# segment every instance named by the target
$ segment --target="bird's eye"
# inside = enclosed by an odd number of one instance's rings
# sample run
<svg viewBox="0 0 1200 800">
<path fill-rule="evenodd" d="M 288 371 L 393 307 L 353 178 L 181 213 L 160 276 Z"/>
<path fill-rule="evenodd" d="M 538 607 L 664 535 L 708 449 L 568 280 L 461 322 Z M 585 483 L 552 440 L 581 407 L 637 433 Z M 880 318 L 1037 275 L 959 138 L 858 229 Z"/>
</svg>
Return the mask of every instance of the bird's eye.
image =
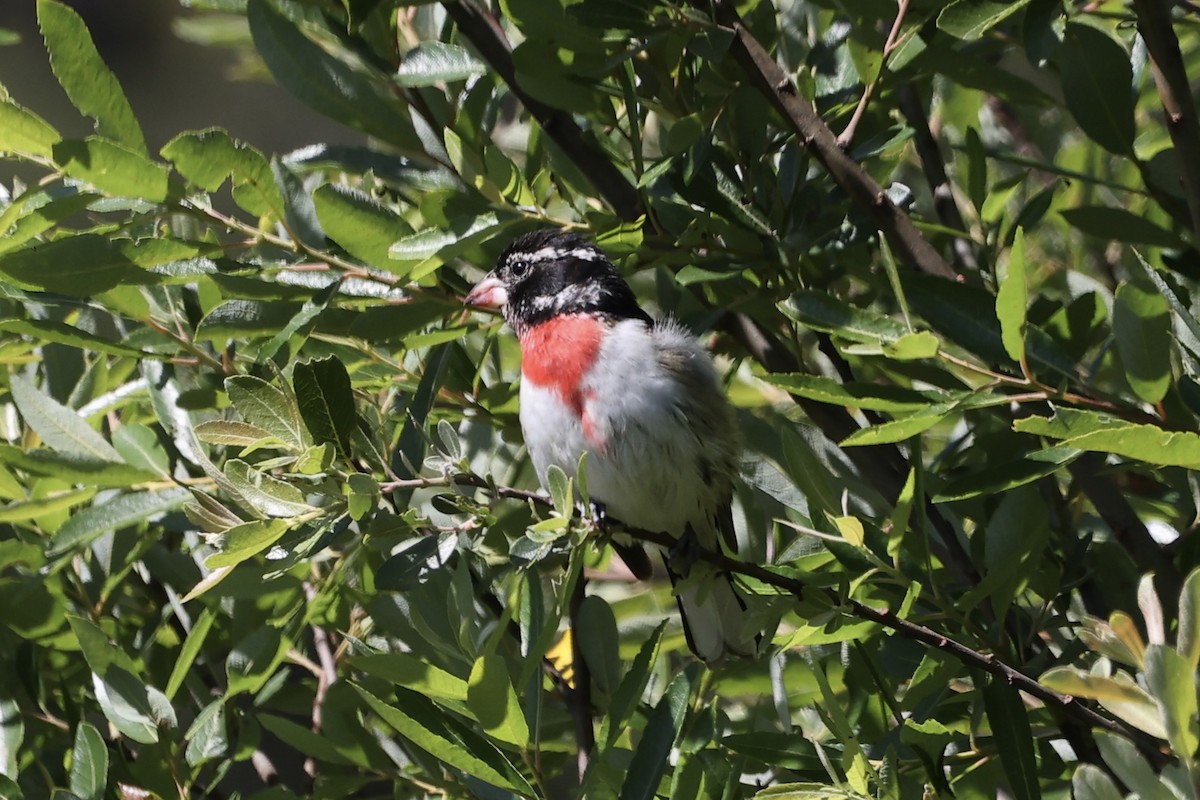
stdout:
<svg viewBox="0 0 1200 800">
<path fill-rule="evenodd" d="M 528 269 L 528 263 L 524 261 L 517 261 L 510 266 L 510 272 L 513 277 L 518 279 L 524 276 Z"/>
</svg>

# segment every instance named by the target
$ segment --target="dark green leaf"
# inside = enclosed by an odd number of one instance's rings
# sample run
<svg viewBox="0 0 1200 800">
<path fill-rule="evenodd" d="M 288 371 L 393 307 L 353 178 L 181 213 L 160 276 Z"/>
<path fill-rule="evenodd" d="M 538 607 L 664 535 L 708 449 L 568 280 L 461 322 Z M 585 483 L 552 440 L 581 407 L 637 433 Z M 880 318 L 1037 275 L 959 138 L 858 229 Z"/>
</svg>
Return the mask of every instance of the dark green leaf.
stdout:
<svg viewBox="0 0 1200 800">
<path fill-rule="evenodd" d="M 1122 45 L 1105 32 L 1089 24 L 1070 22 L 1066 28 L 1058 59 L 1066 105 L 1085 133 L 1104 148 L 1118 155 L 1132 155 L 1135 132 L 1132 72 L 1129 56 Z"/>
<path fill-rule="evenodd" d="M 289 446 L 298 449 L 312 444 L 302 423 L 300 412 L 295 400 L 290 394 L 254 376 L 240 375 L 226 379 L 225 388 L 238 413 L 249 423 L 267 431 Z"/>
<path fill-rule="evenodd" d="M 100 732 L 88 722 L 81 722 L 76 728 L 70 777 L 70 789 L 73 794 L 85 800 L 102 800 L 107 784 L 108 762 L 108 752 Z"/>
<path fill-rule="evenodd" d="M 181 487 L 127 494 L 98 504 L 76 513 L 55 533 L 47 554 L 54 556 L 85 546 L 104 533 L 139 523 L 152 517 L 180 507 L 191 498 L 190 490 Z"/>
<path fill-rule="evenodd" d="M 0 271 L 23 287 L 45 290 L 74 297 L 89 297 L 121 285 L 136 285 L 158 283 L 159 277 L 138 267 L 118 242 L 97 234 L 88 233 L 57 239 L 0 255 Z"/>
<path fill-rule="evenodd" d="M 1175 248 L 1182 246 L 1182 241 L 1175 233 L 1159 226 L 1142 215 L 1138 215 L 1124 209 L 1105 206 L 1084 206 L 1063 210 L 1059 212 L 1068 223 L 1084 233 L 1106 241 L 1117 241 L 1134 244 L 1143 244 L 1156 247 Z"/>
<path fill-rule="evenodd" d="M 617 621 L 612 609 L 604 599 L 596 595 L 587 595 L 578 609 L 576 621 L 575 639 L 585 661 L 590 668 L 593 681 L 599 690 L 608 694 L 617 689 L 621 675 Z"/>
<path fill-rule="evenodd" d="M 651 713 L 639 742 L 636 747 L 620 792 L 620 800 L 652 800 L 658 792 L 658 787 L 667 765 L 667 760 L 686 717 L 692 688 L 687 673 L 680 673 L 671 683 Z"/>
<path fill-rule="evenodd" d="M 1015 687 L 992 675 L 982 689 L 984 704 L 1004 770 L 1015 797 L 1021 800 L 1037 800 L 1041 797 L 1034 748 L 1034 741 L 1026 709 L 1020 693 Z"/>
<path fill-rule="evenodd" d="M 350 455 L 349 437 L 357 421 L 357 415 L 348 372 L 342 362 L 334 356 L 296 364 L 293 373 L 293 386 L 300 414 L 313 441 L 319 444 L 326 443 L 333 445 L 344 458 Z"/>
<path fill-rule="evenodd" d="M 1154 404 L 1162 400 L 1171 384 L 1172 372 L 1173 331 L 1168 302 L 1154 286 L 1142 280 L 1121 283 L 1115 294 L 1112 323 L 1118 351 L 1127 380 L 1137 396 L 1148 403 Z"/>
<path fill-rule="evenodd" d="M 276 628 L 266 627 L 259 629 L 240 641 L 230 652 L 226 660 L 225 669 L 227 680 L 227 697 L 245 692 L 253 694 L 261 688 L 284 660 L 291 645 Z"/>
<path fill-rule="evenodd" d="M 340 59 L 313 40 L 277 10 L 269 0 L 248 0 L 247 13 L 255 45 L 273 75 L 289 92 L 322 114 L 399 147 L 420 148 L 407 109 L 393 91 L 390 78 L 350 59 Z"/>
<path fill-rule="evenodd" d="M 397 688 L 397 705 L 390 705 L 361 687 L 353 686 L 376 714 L 413 744 L 449 765 L 496 786 L 532 796 L 537 794 L 498 749 L 465 729 L 456 729 L 449 725 L 450 719 L 427 699 L 417 693 Z"/>
</svg>

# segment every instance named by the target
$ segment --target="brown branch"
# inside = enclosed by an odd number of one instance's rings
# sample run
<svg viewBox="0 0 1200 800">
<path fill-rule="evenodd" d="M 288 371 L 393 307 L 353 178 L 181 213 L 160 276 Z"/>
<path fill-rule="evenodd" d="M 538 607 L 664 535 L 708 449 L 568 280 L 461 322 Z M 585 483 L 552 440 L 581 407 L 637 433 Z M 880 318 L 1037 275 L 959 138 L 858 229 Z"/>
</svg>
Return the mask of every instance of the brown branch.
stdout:
<svg viewBox="0 0 1200 800">
<path fill-rule="evenodd" d="M 1186 197 L 1195 239 L 1200 242 L 1200 126 L 1178 40 L 1172 27 L 1171 10 L 1165 0 L 1134 0 L 1138 29 L 1147 47 L 1157 88 L 1166 116 L 1166 122 L 1180 167 L 1182 186 Z"/>
<path fill-rule="evenodd" d="M 930 128 L 929 121 L 915 87 L 910 83 L 906 83 L 898 89 L 899 107 L 909 125 L 913 129 L 915 147 L 932 194 L 934 210 L 940 222 L 948 228 L 964 232 L 968 229 L 954 197 L 952 184 L 948 177 L 938 144 Z M 966 270 L 977 271 L 978 265 L 971 239 L 964 236 L 954 238 L 953 248 L 958 263 Z"/>
<path fill-rule="evenodd" d="M 884 46 L 880 68 L 874 79 L 867 84 L 849 122 L 837 139 L 838 145 L 844 150 L 848 149 L 868 106 L 870 101 L 882 80 L 887 66 L 887 62 L 898 43 L 899 33 L 909 6 L 910 0 L 898 0 L 898 9 Z"/>
<path fill-rule="evenodd" d="M 696 558 L 714 565 L 725 572 L 746 576 L 789 593 L 798 600 L 818 596 L 848 616 L 876 623 L 904 637 L 945 653 L 969 667 L 978 669 L 1004 680 L 1006 684 L 1040 700 L 1053 711 L 1091 728 L 1100 728 L 1142 742 L 1142 736 L 1119 721 L 1108 718 L 1071 697 L 1049 689 L 992 654 L 975 650 L 942 633 L 900 617 L 890 609 L 871 606 L 822 587 L 808 586 L 802 581 L 779 573 L 765 566 L 740 560 L 719 552 L 698 546 L 693 551 Z M 678 541 L 672 535 L 627 526 L 619 520 L 609 517 L 606 523 L 620 528 L 635 540 L 656 545 L 668 551 L 678 546 Z M 483 487 L 493 485 L 478 475 L 465 474 L 455 477 L 458 483 Z M 540 495 L 520 492 L 543 509 L 553 509 L 553 501 Z"/>
<path fill-rule="evenodd" d="M 503 80 L 553 141 L 562 149 L 619 216 L 626 221 L 635 221 L 644 214 L 644 206 L 639 192 L 614 164 L 611 156 L 586 139 L 583 131 L 569 114 L 538 101 L 523 90 L 518 84 L 510 46 L 498 20 L 471 0 L 456 0 L 442 4 L 463 35 Z"/>
<path fill-rule="evenodd" d="M 731 0 L 717 0 L 715 7 L 717 23 L 735 34 L 731 50 L 753 82 L 790 124 L 804 144 L 834 180 L 869 217 L 905 262 L 923 272 L 951 279 L 958 279 L 956 274 L 937 251 L 922 235 L 908 215 L 891 201 L 877 182 L 839 146 L 836 137 L 816 112 L 809 101 L 800 97 L 791 79 L 744 25 Z M 703 12 L 709 8 L 708 2 L 695 2 Z"/>
<path fill-rule="evenodd" d="M 337 679 L 337 669 L 329 634 L 318 625 L 312 625 L 311 629 L 315 648 L 320 666 L 318 673 L 318 682 L 314 697 L 311 718 L 311 728 L 314 734 L 321 735 L 323 728 L 323 707 L 329 688 Z M 317 601 L 317 591 L 311 582 L 304 582 L 303 589 L 307 601 L 310 606 Z M 304 768 L 309 777 L 316 778 L 317 772 L 317 761 L 311 757 L 305 760 Z"/>
</svg>

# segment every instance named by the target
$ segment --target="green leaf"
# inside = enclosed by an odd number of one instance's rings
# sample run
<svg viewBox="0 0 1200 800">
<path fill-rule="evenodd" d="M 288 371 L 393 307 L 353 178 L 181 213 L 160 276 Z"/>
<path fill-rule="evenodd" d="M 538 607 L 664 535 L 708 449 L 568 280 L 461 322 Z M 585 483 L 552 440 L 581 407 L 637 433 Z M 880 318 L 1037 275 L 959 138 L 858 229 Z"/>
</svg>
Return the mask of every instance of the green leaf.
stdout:
<svg viewBox="0 0 1200 800">
<path fill-rule="evenodd" d="M 180 134 L 161 149 L 161 155 L 173 163 L 176 170 L 190 182 L 209 192 L 215 192 L 228 177 L 232 179 L 234 200 L 247 212 L 260 216 L 271 214 L 277 219 L 285 218 L 285 203 L 268 161 L 260 151 L 239 141 L 233 140 L 225 130 L 214 128 Z"/>
<path fill-rule="evenodd" d="M 190 490 L 179 487 L 169 489 L 126 494 L 97 504 L 72 515 L 68 520 L 54 535 L 47 553 L 52 557 L 83 547 L 105 533 L 136 524 L 151 517 L 179 508 L 191 498 Z"/>
<path fill-rule="evenodd" d="M 1016 231 L 1008 262 L 1007 271 L 1000 285 L 996 299 L 996 313 L 1000 323 L 1002 342 L 1005 350 L 1014 361 L 1021 361 L 1025 355 L 1025 332 L 1027 317 L 1028 296 L 1024 249 L 1024 230 L 1019 226 Z"/>
<path fill-rule="evenodd" d="M 373 711 L 386 723 L 418 747 L 449 765 L 495 786 L 531 796 L 536 796 L 536 792 L 504 756 L 501 752 L 488 742 L 468 730 L 450 727 L 450 718 L 419 693 L 397 688 L 397 706 L 390 705 L 358 685 L 352 684 Z"/>
<path fill-rule="evenodd" d="M 550 465 L 546 474 L 546 478 L 556 511 L 563 517 L 567 517 L 571 514 L 572 506 L 572 481 L 561 468 L 556 465 Z"/>
<path fill-rule="evenodd" d="M 986 32 L 1023 8 L 1031 0 L 1017 0 L 1013 2 L 998 2 L 994 0 L 955 0 L 941 11 L 937 19 L 937 27 L 954 37 L 967 41 L 979 40 Z"/>
<path fill-rule="evenodd" d="M 263 627 L 246 636 L 232 649 L 226 659 L 225 670 L 227 681 L 226 698 L 242 693 L 254 693 L 261 689 L 286 657 L 291 644 L 276 628 Z"/>
<path fill-rule="evenodd" d="M 866 343 L 894 342 L 909 333 L 908 329 L 896 320 L 848 305 L 827 294 L 808 290 L 803 290 L 794 294 L 780 306 L 784 314 L 811 329 L 836 335 L 842 338 Z"/>
<path fill-rule="evenodd" d="M 893 342 L 885 343 L 882 348 L 883 355 L 894 360 L 907 361 L 927 359 L 935 357 L 940 350 L 940 341 L 935 335 L 927 331 L 914 331 L 906 334 Z"/>
<path fill-rule="evenodd" d="M 407 224 L 398 216 L 359 190 L 339 184 L 327 184 L 318 188 L 312 195 L 319 221 L 329 237 L 353 256 L 377 268 L 403 276 L 409 271 L 388 256 L 391 243 L 412 232 Z"/>
<path fill-rule="evenodd" d="M 471 670 L 467 691 L 467 705 L 487 733 L 500 740 L 523 748 L 528 745 L 530 732 L 519 702 L 509 678 L 510 669 L 503 657 L 495 654 L 487 654 L 476 659 Z"/>
<path fill-rule="evenodd" d="M 39 24 L 49 53 L 53 72 L 72 102 L 83 114 L 94 118 L 98 132 L 138 153 L 147 153 L 144 136 L 131 107 L 117 79 L 100 57 L 89 31 L 82 19 L 73 9 L 56 0 L 37 0 L 37 13 Z"/>
<path fill-rule="evenodd" d="M 1167 300 L 1151 284 L 1140 281 L 1122 282 L 1115 293 L 1112 324 L 1118 352 L 1129 384 L 1140 399 L 1152 404 L 1162 400 L 1171 384 L 1171 354 L 1173 350 L 1173 334 L 1171 317 Z"/>
<path fill-rule="evenodd" d="M 1195 672 L 1186 658 L 1171 647 L 1158 644 L 1151 644 L 1146 647 L 1145 660 L 1145 674 L 1150 693 L 1157 702 L 1171 748 L 1190 771 L 1200 744 L 1200 730 L 1197 719 L 1198 707 Z"/>
<path fill-rule="evenodd" d="M 0 445 L 0 461 L 33 475 L 53 477 L 72 484 L 82 484 L 93 488 L 110 487 L 122 487 L 153 480 L 161 475 L 138 467 L 117 463 L 107 459 L 97 458 L 85 453 L 66 453 L 42 448 L 26 452 L 9 445 Z M 114 446 L 121 453 L 119 430 L 114 436 Z"/>
<path fill-rule="evenodd" d="M 439 262 L 444 262 L 468 245 L 485 235 L 494 231 L 500 225 L 495 214 L 489 213 L 452 224 L 449 228 L 430 228 L 402 237 L 390 246 L 388 254 L 391 259 L 408 262 L 422 262 L 437 256 Z"/>
<path fill-rule="evenodd" d="M 1105 32 L 1091 25 L 1075 22 L 1068 22 L 1058 57 L 1063 93 L 1068 108 L 1085 133 L 1098 144 L 1115 154 L 1132 156 L 1135 133 L 1131 59 L 1123 46 Z"/>
<path fill-rule="evenodd" d="M 927 409 L 899 419 L 863 428 L 851 434 L 839 443 L 842 447 L 859 446 L 892 443 L 908 439 L 936 425 L 952 413 L 957 405 L 952 403 L 929 405 Z"/>
<path fill-rule="evenodd" d="M 1056 473 L 1061 467 L 1082 455 L 1082 450 L 1066 447 L 1057 447 L 1031 453 L 1020 459 L 998 464 L 989 464 L 979 471 L 956 478 L 945 484 L 932 500 L 936 503 L 956 501 L 983 495 L 992 497 Z"/>
<path fill-rule="evenodd" d="M 437 700 L 465 703 L 468 697 L 468 686 L 467 682 L 416 656 L 408 653 L 394 652 L 350 656 L 350 663 L 367 674 L 388 681 Z"/>
<path fill-rule="evenodd" d="M 1034 416 L 1015 421 L 1012 428 L 1019 432 L 1039 435 L 1061 440 L 1061 445 L 1088 451 L 1106 452 L 1149 463 L 1167 466 L 1181 466 L 1193 469 L 1200 468 L 1200 435 L 1188 432 L 1169 432 L 1150 424 L 1138 424 L 1088 411 L 1056 407 L 1054 416 L 1049 418 Z"/>
<path fill-rule="evenodd" d="M 22 522 L 59 512 L 88 501 L 96 494 L 96 488 L 86 488 L 51 493 L 43 497 L 13 502 L 0 507 L 0 523 Z"/>
<path fill-rule="evenodd" d="M 1153 736 L 1163 739 L 1167 739 L 1167 731 L 1160 716 L 1159 707 L 1154 698 L 1129 678 L 1118 673 L 1118 677 L 1109 678 L 1089 673 L 1074 667 L 1063 666 L 1050 669 L 1039 678 L 1039 683 L 1062 694 L 1096 700 L 1107 709 L 1131 725 Z"/>
<path fill-rule="evenodd" d="M 1101 730 L 1094 730 L 1093 735 L 1105 763 L 1111 768 L 1118 778 L 1142 800 L 1176 800 L 1175 796 L 1159 777 L 1134 744 L 1124 737 Z"/>
<path fill-rule="evenodd" d="M 222 697 L 212 701 L 203 708 L 185 734 L 187 745 L 185 751 L 185 760 L 190 767 L 197 767 L 209 761 L 227 755 L 231 744 L 227 727 L 225 711 L 226 698 Z"/>
<path fill-rule="evenodd" d="M 1194 670 L 1200 665 L 1200 567 L 1189 572 L 1180 592 L 1177 637 L 1177 650 Z"/>
<path fill-rule="evenodd" d="M 601 729 L 600 742 L 606 747 L 611 747 L 628 724 L 649 681 L 657 656 L 666 622 L 659 623 L 642 645 L 611 698 Z"/>
<path fill-rule="evenodd" d="M 38 289 L 76 297 L 89 297 L 122 285 L 138 285 L 158 283 L 159 277 L 142 269 L 126 254 L 118 241 L 97 234 L 85 233 L 36 244 L 30 247 L 0 254 L 0 271 L 24 288 Z"/>
<path fill-rule="evenodd" d="M 107 786 L 108 760 L 108 752 L 102 736 L 95 726 L 87 722 L 81 722 L 76 728 L 69 785 L 72 793 L 83 800 L 102 800 Z"/>
<path fill-rule="evenodd" d="M 932 392 L 923 392 L 889 384 L 859 383 L 843 383 L 831 378 L 803 373 L 765 373 L 758 376 L 762 380 L 782 388 L 795 396 L 835 405 L 858 409 L 891 412 L 915 412 L 926 408 L 943 398 Z"/>
<path fill-rule="evenodd" d="M 760 731 L 756 732 L 727 735 L 720 739 L 721 746 L 735 752 L 763 762 L 772 767 L 801 772 L 820 773 L 823 769 L 821 760 L 812 741 L 800 733 L 783 733 Z"/>
<path fill-rule="evenodd" d="M 250 503 L 256 510 L 267 516 L 285 518 L 309 515 L 317 509 L 306 503 L 304 493 L 298 488 L 289 483 L 279 480 L 239 459 L 233 459 L 225 463 L 224 473 L 243 499 Z"/>
<path fill-rule="evenodd" d="M 221 446 L 250 447 L 269 445 L 274 442 L 283 443 L 274 435 L 260 427 L 243 422 L 228 420 L 211 420 L 196 425 L 194 431 L 200 440 L 207 443 Z"/>
<path fill-rule="evenodd" d="M 667 761 L 687 714 L 692 685 L 686 673 L 679 673 L 671 683 L 651 713 L 634 752 L 619 795 L 620 800 L 653 800 L 667 765 Z"/>
<path fill-rule="evenodd" d="M 93 674 L 96 697 L 105 716 L 118 731 L 137 742 L 151 745 L 159 739 L 158 723 L 163 711 L 152 704 L 150 691 L 138 675 L 135 665 L 122 649 L 113 645 L 103 631 L 92 622 L 69 614 L 67 619 L 78 640 L 85 659 Z"/>
<path fill-rule="evenodd" d="M 573 633 L 574 639 L 591 671 L 592 680 L 601 692 L 610 693 L 617 688 L 621 673 L 619 653 L 620 649 L 617 622 L 611 606 L 605 599 L 596 595 L 587 595 L 578 608 L 576 620 L 577 629 Z"/>
<path fill-rule="evenodd" d="M 1059 211 L 1060 215 L 1072 226 L 1084 233 L 1107 242 L 1113 240 L 1134 244 L 1141 244 L 1165 248 L 1182 247 L 1182 241 L 1175 233 L 1159 226 L 1142 215 L 1135 214 L 1125 209 L 1106 206 L 1082 206 Z"/>
<path fill-rule="evenodd" d="M 1025 706 L 1017 689 L 998 677 L 992 675 L 982 689 L 984 704 L 1005 773 L 1015 796 L 1019 800 L 1038 800 L 1041 796 L 1040 792 L 1033 736 Z"/>
<path fill-rule="evenodd" d="M 107 441 L 73 410 L 61 404 L 39 389 L 27 377 L 13 373 L 10 377 L 10 387 L 14 402 L 26 422 L 48 446 L 65 453 L 77 454 L 120 464 L 121 456 Z"/>
<path fill-rule="evenodd" d="M 439 83 L 462 80 L 478 75 L 486 74 L 488 67 L 462 47 L 437 41 L 426 41 L 419 44 L 403 55 L 396 74 L 396 83 L 406 88 L 432 86 Z"/>
<path fill-rule="evenodd" d="M 0 101 L 0 151 L 50 158 L 53 146 L 61 140 L 61 136 L 54 128 L 32 112 L 8 100 Z"/>
<path fill-rule="evenodd" d="M 165 166 L 155 163 L 142 153 L 105 139 L 90 137 L 83 140 L 64 140 L 54 145 L 53 156 L 67 174 L 89 184 L 109 195 L 137 198 L 156 203 L 165 202 L 169 190 L 168 181 L 169 171 Z"/>
<path fill-rule="evenodd" d="M 305 430 L 297 403 L 292 395 L 257 377 L 246 375 L 238 375 L 226 379 L 225 388 L 234 406 L 245 421 L 266 431 L 294 449 L 302 449 L 312 443 Z"/>
<path fill-rule="evenodd" d="M 121 356 L 128 356 L 137 358 L 154 357 L 153 355 L 70 325 L 50 320 L 38 319 L 11 319 L 0 321 L 0 331 L 20 335 L 28 336 L 41 343 L 50 342 L 71 346 L 82 350 Z"/>
<path fill-rule="evenodd" d="M 334 356 L 296 364 L 293 373 L 293 385 L 299 412 L 314 442 L 318 444 L 327 443 L 335 447 L 344 459 L 350 456 L 349 438 L 358 418 L 351 388 L 351 380 L 343 363 Z"/>
<path fill-rule="evenodd" d="M 378 483 L 373 476 L 356 471 L 348 476 L 344 489 L 347 499 L 347 510 L 351 518 L 356 521 L 364 519 L 378 504 L 381 494 Z"/>
<path fill-rule="evenodd" d="M 211 569 L 218 569 L 235 566 L 265 549 L 280 539 L 289 529 L 289 523 L 285 520 L 256 520 L 236 525 L 225 532 L 220 552 L 209 557 L 205 565 Z"/>
<path fill-rule="evenodd" d="M 1092 764 L 1082 764 L 1076 770 L 1072 778 L 1072 796 L 1078 800 L 1123 800 L 1123 796 L 1107 773 Z"/>
<path fill-rule="evenodd" d="M 326 737 L 285 718 L 265 713 L 257 713 L 256 718 L 263 727 L 299 753 L 331 764 L 369 768 L 369 764 L 356 762 L 341 751 Z"/>
<path fill-rule="evenodd" d="M 336 48 L 334 37 L 326 30 L 324 48 L 299 29 L 267 0 L 248 0 L 246 11 L 255 46 L 275 79 L 294 96 L 324 115 L 398 147 L 422 150 L 406 106 L 395 93 L 391 79 L 346 54 L 340 59 L 329 51 Z"/>
<path fill-rule="evenodd" d="M 173 667 L 164 692 L 168 699 L 173 698 L 183 684 L 202 647 L 215 620 L 216 616 L 212 608 L 206 608 L 195 621 L 185 640 Z"/>
</svg>

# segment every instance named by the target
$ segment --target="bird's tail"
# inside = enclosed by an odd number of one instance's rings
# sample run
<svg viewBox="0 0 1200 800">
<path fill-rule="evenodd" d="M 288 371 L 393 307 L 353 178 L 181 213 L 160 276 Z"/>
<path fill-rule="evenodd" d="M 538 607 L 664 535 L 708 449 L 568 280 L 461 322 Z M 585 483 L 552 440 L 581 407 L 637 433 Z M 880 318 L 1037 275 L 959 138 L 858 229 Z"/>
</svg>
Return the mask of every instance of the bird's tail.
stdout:
<svg viewBox="0 0 1200 800">
<path fill-rule="evenodd" d="M 668 569 L 675 592 L 688 645 L 695 655 L 710 664 L 718 663 L 728 654 L 746 657 L 757 654 L 760 637 L 750 618 L 746 601 L 727 572 L 710 571 L 701 565 L 694 565 L 685 580 L 668 565 Z"/>
</svg>

